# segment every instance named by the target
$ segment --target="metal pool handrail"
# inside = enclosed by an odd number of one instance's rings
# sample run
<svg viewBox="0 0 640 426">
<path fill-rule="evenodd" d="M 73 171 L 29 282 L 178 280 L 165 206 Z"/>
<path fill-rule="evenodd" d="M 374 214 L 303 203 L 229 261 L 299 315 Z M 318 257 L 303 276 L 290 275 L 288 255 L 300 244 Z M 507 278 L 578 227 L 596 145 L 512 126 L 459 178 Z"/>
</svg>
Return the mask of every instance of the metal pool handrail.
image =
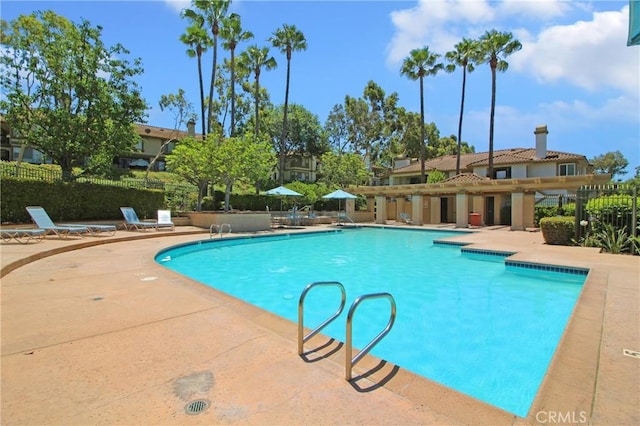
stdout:
<svg viewBox="0 0 640 426">
<path fill-rule="evenodd" d="M 232 232 L 231 226 L 232 225 L 224 223 L 226 224 L 217 225 L 219 224 L 214 224 L 210 225 L 210 229 L 209 230 L 210 234 L 210 238 L 213 238 L 214 231 L 221 237 L 226 226 L 227 230 L 227 234 Z"/>
<path fill-rule="evenodd" d="M 346 292 L 344 287 L 340 282 L 332 281 L 321 281 L 309 284 L 301 293 L 298 306 L 298 354 L 302 356 L 304 343 L 317 334 L 321 330 L 341 314 L 344 308 L 346 301 Z M 335 313 L 305 336 L 304 335 L 304 301 L 310 289 L 317 286 L 335 286 L 339 288 L 341 292 L 341 305 Z"/>
<path fill-rule="evenodd" d="M 396 304 L 392 295 L 388 293 L 374 293 L 361 296 L 355 299 L 348 312 L 346 324 L 346 338 L 345 351 L 346 355 L 345 360 L 346 380 L 352 380 L 352 367 L 358 362 L 390 331 L 395 321 L 396 313 Z M 389 300 L 391 307 L 390 319 L 385 328 L 368 344 L 352 359 L 352 352 L 353 348 L 352 341 L 352 322 L 356 309 L 362 301 L 376 298 L 385 298 Z"/>
</svg>

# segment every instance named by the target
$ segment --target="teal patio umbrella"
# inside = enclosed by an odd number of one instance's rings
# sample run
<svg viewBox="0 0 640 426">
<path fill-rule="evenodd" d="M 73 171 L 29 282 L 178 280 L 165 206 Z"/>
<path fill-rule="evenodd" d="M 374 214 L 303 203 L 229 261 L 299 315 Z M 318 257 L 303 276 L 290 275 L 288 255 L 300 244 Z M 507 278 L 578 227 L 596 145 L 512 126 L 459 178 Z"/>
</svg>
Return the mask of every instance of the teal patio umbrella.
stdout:
<svg viewBox="0 0 640 426">
<path fill-rule="evenodd" d="M 268 195 L 279 196 L 281 200 L 281 213 L 283 210 L 283 198 L 286 196 L 301 196 L 303 195 L 299 193 L 283 186 L 280 186 L 269 190 L 265 192 L 265 195 Z"/>
<path fill-rule="evenodd" d="M 354 199 L 358 198 L 357 196 L 340 189 L 323 196 L 322 198 L 325 199 L 338 199 L 339 201 L 339 214 L 341 210 L 341 200 L 345 199 Z M 345 208 L 346 210 L 346 205 Z"/>
</svg>

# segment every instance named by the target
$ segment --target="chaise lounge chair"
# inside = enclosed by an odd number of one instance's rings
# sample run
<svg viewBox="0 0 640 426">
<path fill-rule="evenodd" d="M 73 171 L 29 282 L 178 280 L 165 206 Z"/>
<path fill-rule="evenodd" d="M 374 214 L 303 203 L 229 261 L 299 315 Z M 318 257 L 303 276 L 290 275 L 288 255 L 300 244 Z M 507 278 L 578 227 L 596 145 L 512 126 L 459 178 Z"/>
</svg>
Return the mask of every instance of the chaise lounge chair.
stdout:
<svg viewBox="0 0 640 426">
<path fill-rule="evenodd" d="M 157 225 L 158 228 L 163 227 L 169 227 L 173 232 L 175 229 L 175 224 L 172 222 L 171 217 L 171 211 L 169 210 L 158 210 L 157 213 L 158 216 Z"/>
<path fill-rule="evenodd" d="M 402 221 L 407 224 L 413 224 L 413 222 L 411 218 L 406 213 L 402 212 L 399 215 Z"/>
<path fill-rule="evenodd" d="M 42 229 L 2 229 L 0 232 L 0 238 L 5 242 L 10 242 L 12 239 L 21 244 L 26 244 L 32 241 L 38 242 L 42 242 L 46 233 L 46 231 Z"/>
<path fill-rule="evenodd" d="M 158 226 L 156 221 L 141 221 L 138 217 L 136 211 L 131 207 L 119 207 L 122 213 L 125 221 L 122 225 L 124 229 L 129 230 L 142 230 L 153 229 L 157 230 Z"/>
<path fill-rule="evenodd" d="M 66 238 L 71 235 L 85 236 L 83 235 L 91 232 L 89 230 L 85 225 L 75 225 L 71 226 L 67 225 L 56 225 L 51 219 L 45 210 L 39 206 L 28 206 L 26 209 L 36 226 L 45 231 L 45 234 L 54 234 L 60 238 Z"/>
</svg>

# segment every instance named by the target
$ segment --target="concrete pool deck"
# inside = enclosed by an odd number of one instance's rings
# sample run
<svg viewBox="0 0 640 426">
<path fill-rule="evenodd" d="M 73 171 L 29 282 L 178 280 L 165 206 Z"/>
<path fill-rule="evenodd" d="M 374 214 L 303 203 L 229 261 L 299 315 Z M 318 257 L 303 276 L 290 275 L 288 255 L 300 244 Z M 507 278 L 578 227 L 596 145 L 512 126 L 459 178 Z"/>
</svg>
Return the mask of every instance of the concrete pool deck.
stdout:
<svg viewBox="0 0 640 426">
<path fill-rule="evenodd" d="M 640 352 L 640 257 L 599 253 L 595 249 L 545 245 L 540 232 L 512 232 L 496 226 L 454 238 L 478 248 L 517 252 L 513 258 L 519 261 L 590 268 L 588 279 L 528 416 L 523 419 L 367 355 L 354 369 L 354 381 L 344 380 L 344 347 L 319 335 L 306 344 L 304 358 L 296 353 L 297 325 L 179 275 L 155 263 L 152 256 L 163 247 L 209 238 L 208 231 L 191 227 L 178 227 L 175 232 L 118 232 L 115 236 L 60 240 L 49 236 L 43 243 L 1 244 L 1 423 L 15 425 L 56 425 L 119 424 L 126 425 L 257 424 L 261 425 L 344 424 L 426 425 L 473 424 L 509 425 L 554 424 L 640 425 L 640 360 L 623 350 Z M 197 415 L 185 414 L 185 405 L 202 398 L 211 405 Z M 306 230 L 324 229 L 317 225 Z M 287 229 L 273 232 L 298 232 Z"/>
</svg>

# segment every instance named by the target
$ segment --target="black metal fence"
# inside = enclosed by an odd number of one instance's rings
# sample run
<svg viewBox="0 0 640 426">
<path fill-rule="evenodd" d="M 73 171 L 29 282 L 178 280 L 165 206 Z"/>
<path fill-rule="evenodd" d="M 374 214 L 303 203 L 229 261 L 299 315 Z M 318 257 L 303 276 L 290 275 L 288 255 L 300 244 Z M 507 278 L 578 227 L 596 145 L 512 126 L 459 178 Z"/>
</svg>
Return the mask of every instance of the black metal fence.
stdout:
<svg viewBox="0 0 640 426">
<path fill-rule="evenodd" d="M 198 189 L 194 185 L 170 183 L 154 179 L 139 179 L 126 177 L 118 179 L 111 179 L 92 177 L 85 177 L 81 176 L 74 179 L 75 183 L 76 182 L 136 189 L 153 189 L 165 191 L 165 197 L 171 201 L 172 206 L 186 208 L 192 195 L 197 196 Z M 56 182 L 64 180 L 62 173 L 59 169 L 50 169 L 43 167 L 35 167 L 21 166 L 14 163 L 10 163 L 0 162 L 0 178 L 5 177 L 16 177 L 21 179 Z"/>
<path fill-rule="evenodd" d="M 170 190 L 177 188 L 186 191 L 197 192 L 196 187 L 188 184 L 176 184 L 154 179 L 125 178 L 113 179 L 80 176 L 73 179 L 74 181 L 113 186 L 140 189 L 149 189 Z M 0 177 L 8 176 L 33 180 L 60 181 L 64 179 L 61 171 L 54 169 L 23 167 L 17 166 L 11 163 L 0 163 Z"/>
<path fill-rule="evenodd" d="M 583 241 L 590 235 L 606 233 L 613 233 L 620 239 L 624 237 L 634 241 L 639 236 L 638 207 L 638 191 L 637 187 L 621 184 L 610 184 L 606 185 L 590 186 L 581 187 L 576 193 L 575 218 L 576 226 L 574 239 L 578 242 Z M 637 245 L 630 244 L 629 251 L 637 251 Z"/>
</svg>

